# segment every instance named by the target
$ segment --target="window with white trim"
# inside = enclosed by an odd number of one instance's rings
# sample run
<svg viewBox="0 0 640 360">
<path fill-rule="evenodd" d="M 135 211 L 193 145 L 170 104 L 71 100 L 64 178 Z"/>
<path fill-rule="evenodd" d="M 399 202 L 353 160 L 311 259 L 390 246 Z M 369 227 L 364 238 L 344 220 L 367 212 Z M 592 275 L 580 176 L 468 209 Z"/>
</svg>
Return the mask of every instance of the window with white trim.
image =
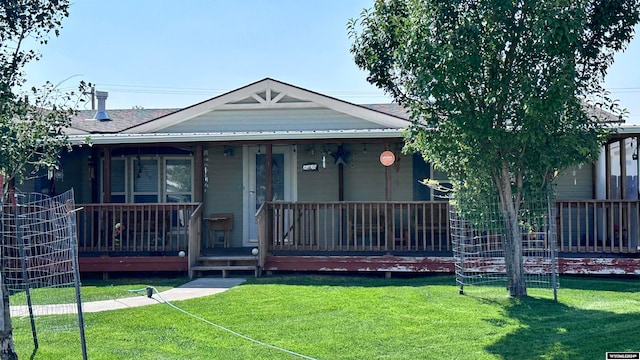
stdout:
<svg viewBox="0 0 640 360">
<path fill-rule="evenodd" d="M 127 201 L 126 192 L 127 194 L 127 172 L 126 159 L 123 158 L 111 159 L 111 203 L 126 203 Z"/>
<path fill-rule="evenodd" d="M 165 158 L 165 201 L 169 203 L 180 202 L 188 202 L 192 201 L 193 183 L 193 167 L 191 158 Z"/>
<path fill-rule="evenodd" d="M 111 203 L 146 203 L 169 202 L 190 202 L 193 198 L 194 181 L 193 172 L 193 157 L 176 155 L 168 156 L 159 156 L 125 156 L 111 159 Z M 101 195 L 104 191 L 103 179 L 100 175 L 100 181 Z M 101 172 L 104 171 L 104 162 L 101 162 Z"/>
<path fill-rule="evenodd" d="M 157 158 L 143 158 L 139 157 L 132 159 L 133 179 L 133 189 L 132 194 L 134 203 L 157 203 L 159 199 L 160 187 L 160 171 Z"/>
</svg>

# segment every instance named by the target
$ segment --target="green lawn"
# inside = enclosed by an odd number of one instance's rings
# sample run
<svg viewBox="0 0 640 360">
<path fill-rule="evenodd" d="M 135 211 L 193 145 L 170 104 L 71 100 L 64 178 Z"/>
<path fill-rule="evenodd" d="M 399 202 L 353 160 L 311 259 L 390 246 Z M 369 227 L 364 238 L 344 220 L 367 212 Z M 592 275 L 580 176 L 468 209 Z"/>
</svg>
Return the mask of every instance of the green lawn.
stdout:
<svg viewBox="0 0 640 360">
<path fill-rule="evenodd" d="M 302 276 L 277 276 L 255 279 L 217 295 L 174 303 L 178 306 L 203 318 L 258 340 L 319 359 L 605 359 L 605 351 L 640 351 L 640 282 L 636 279 L 606 279 L 562 278 L 558 303 L 554 302 L 550 290 L 531 290 L 529 298 L 518 300 L 508 298 L 503 287 L 469 287 L 465 296 L 458 295 L 452 276 L 424 277 L 412 279 L 387 279 L 366 277 Z M 85 315 L 89 359 L 294 359 L 294 356 L 250 342 L 190 317 L 163 304 Z M 57 315 L 38 319 L 40 347 L 33 359 L 78 359 L 80 355 L 77 330 L 59 324 Z M 21 358 L 28 358 L 33 350 L 28 318 L 14 319 L 16 344 Z"/>
<path fill-rule="evenodd" d="M 102 280 L 90 279 L 82 281 L 82 298 L 83 302 L 106 300 L 144 295 L 144 294 L 129 291 L 131 290 L 141 289 L 147 286 L 153 286 L 160 291 L 164 291 L 183 284 L 190 280 L 186 277 L 175 277 L 173 278 L 119 278 L 112 280 Z M 35 304 L 51 304 L 75 302 L 75 289 L 71 288 L 41 289 L 30 290 L 32 297 Z M 23 292 L 10 296 L 10 304 L 26 304 L 26 294 Z"/>
</svg>

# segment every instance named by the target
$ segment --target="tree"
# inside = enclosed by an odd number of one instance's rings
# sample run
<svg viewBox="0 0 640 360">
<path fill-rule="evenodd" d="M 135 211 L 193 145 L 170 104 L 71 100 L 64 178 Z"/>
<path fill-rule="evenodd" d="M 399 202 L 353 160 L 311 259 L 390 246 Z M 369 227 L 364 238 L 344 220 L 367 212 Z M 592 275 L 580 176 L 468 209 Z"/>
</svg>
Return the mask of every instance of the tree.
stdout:
<svg viewBox="0 0 640 360">
<path fill-rule="evenodd" d="M 62 19 L 68 16 L 69 0 L 5 0 L 0 3 L 0 173 L 5 177 L 5 188 L 16 179 L 21 179 L 31 172 L 36 172 L 42 169 L 53 170 L 56 166 L 60 151 L 69 145 L 63 130 L 69 125 L 71 111 L 69 105 L 75 105 L 76 94 L 60 94 L 52 84 L 48 83 L 41 89 L 33 88 L 27 93 L 21 89 L 26 80 L 24 70 L 26 64 L 39 59 L 40 55 L 35 49 L 29 48 L 27 44 L 44 45 L 52 34 L 58 37 Z M 4 266 L 0 272 L 0 295 L 3 307 L 0 313 L 0 359 L 17 359 L 13 342 L 9 303 L 9 296 L 4 279 Z M 10 192 L 4 191 L 6 197 Z"/>
<path fill-rule="evenodd" d="M 601 84 L 615 53 L 625 49 L 634 34 L 634 25 L 639 22 L 640 0 L 377 0 L 373 8 L 362 12 L 360 18 L 350 20 L 347 27 L 353 42 L 351 49 L 357 65 L 368 72 L 368 81 L 383 89 L 398 103 L 411 110 L 412 123 L 405 136 L 406 150 L 419 152 L 436 166 L 449 174 L 454 183 L 454 198 L 473 199 L 479 195 L 488 196 L 487 188 L 498 196 L 501 214 L 505 224 L 507 278 L 509 293 L 515 297 L 526 296 L 520 230 L 518 212 L 525 189 L 540 190 L 559 172 L 569 166 L 593 161 L 607 132 L 607 113 L 616 119 L 624 113 L 604 92 Z"/>
</svg>

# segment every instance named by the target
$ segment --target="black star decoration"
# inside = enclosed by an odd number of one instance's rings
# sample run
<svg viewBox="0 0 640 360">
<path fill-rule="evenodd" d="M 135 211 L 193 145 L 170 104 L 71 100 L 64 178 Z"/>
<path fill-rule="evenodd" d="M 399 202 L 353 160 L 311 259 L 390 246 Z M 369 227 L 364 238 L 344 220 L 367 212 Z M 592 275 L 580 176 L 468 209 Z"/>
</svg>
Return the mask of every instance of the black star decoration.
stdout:
<svg viewBox="0 0 640 360">
<path fill-rule="evenodd" d="M 334 157 L 334 164 L 336 165 L 341 163 L 346 165 L 347 164 L 347 160 L 350 153 L 344 150 L 342 146 L 339 146 L 337 151 L 331 155 Z"/>
</svg>

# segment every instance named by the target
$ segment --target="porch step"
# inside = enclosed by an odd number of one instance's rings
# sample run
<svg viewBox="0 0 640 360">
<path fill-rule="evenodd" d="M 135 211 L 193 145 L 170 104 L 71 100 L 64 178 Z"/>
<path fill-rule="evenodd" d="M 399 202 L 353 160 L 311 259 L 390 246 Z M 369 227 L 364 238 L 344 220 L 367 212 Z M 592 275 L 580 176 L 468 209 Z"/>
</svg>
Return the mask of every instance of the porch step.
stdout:
<svg viewBox="0 0 640 360">
<path fill-rule="evenodd" d="M 205 262 L 210 261 L 208 262 L 223 261 L 253 261 L 257 262 L 257 260 L 255 256 L 247 255 L 249 256 L 200 256 L 196 258 L 197 263 L 198 262 Z"/>
<path fill-rule="evenodd" d="M 222 271 L 222 275 L 225 279 L 229 271 L 243 271 L 252 270 L 255 272 L 255 276 L 258 277 L 258 267 L 254 265 L 212 265 L 214 266 L 206 265 L 193 266 L 191 270 L 195 273 L 209 271 Z"/>
</svg>

